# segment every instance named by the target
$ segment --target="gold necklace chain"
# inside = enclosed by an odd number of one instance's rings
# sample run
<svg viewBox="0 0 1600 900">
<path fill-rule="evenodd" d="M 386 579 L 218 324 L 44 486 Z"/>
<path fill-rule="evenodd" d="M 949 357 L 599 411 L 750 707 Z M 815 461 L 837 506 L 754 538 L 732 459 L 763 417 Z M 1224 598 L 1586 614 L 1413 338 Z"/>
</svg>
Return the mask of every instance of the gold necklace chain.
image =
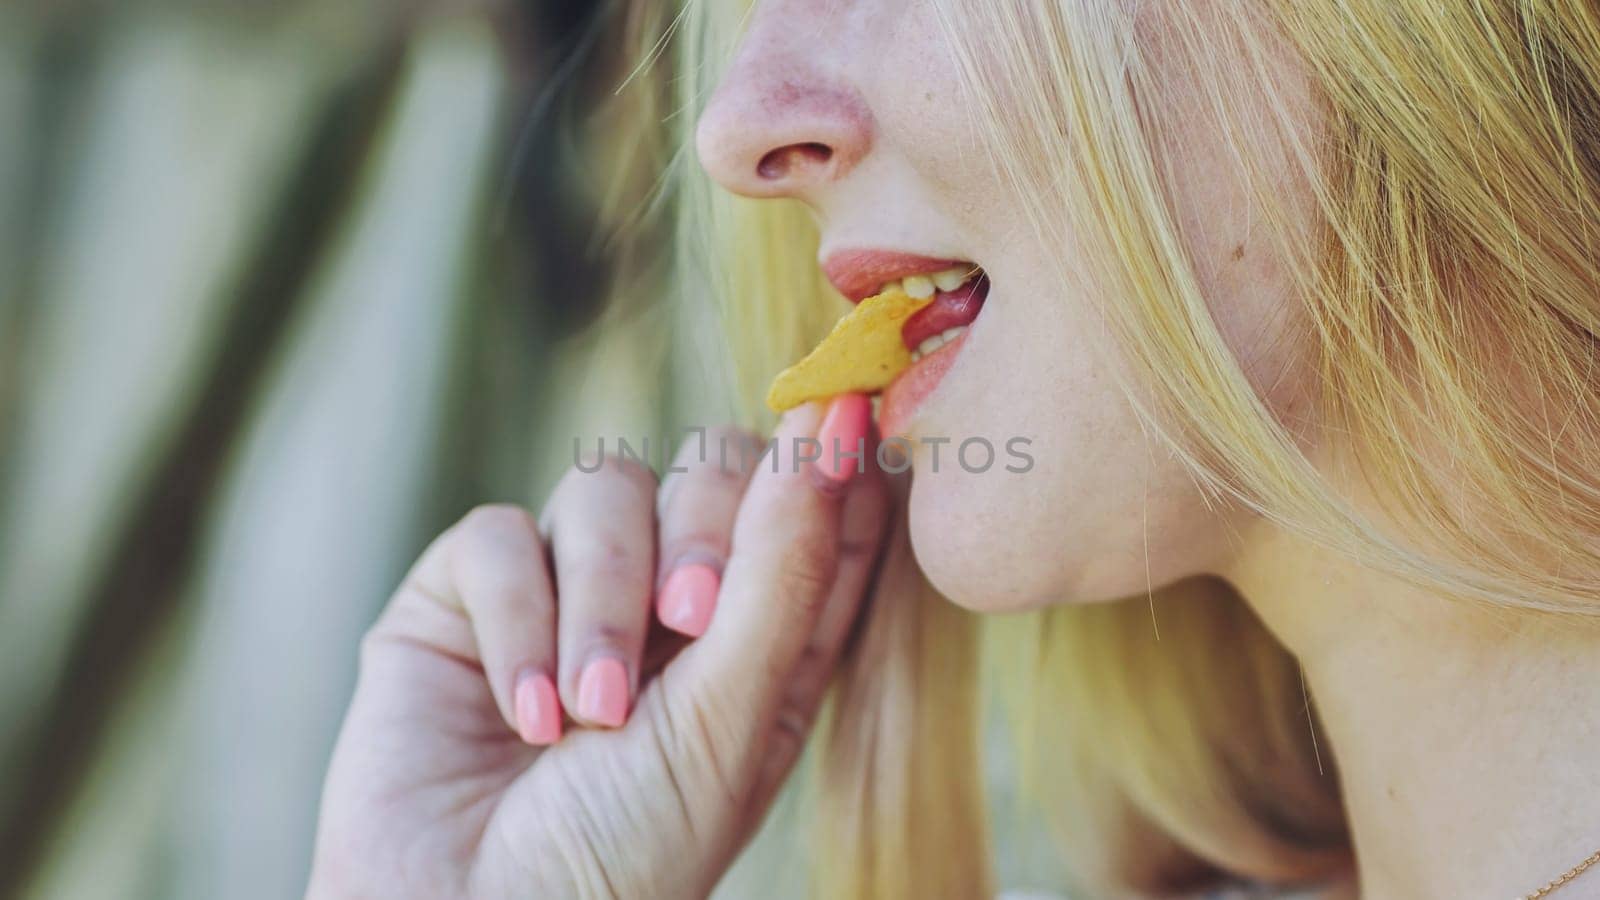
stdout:
<svg viewBox="0 0 1600 900">
<path fill-rule="evenodd" d="M 1559 876 L 1531 893 L 1525 895 L 1517 900 L 1538 900 L 1551 894 L 1558 890 L 1590 868 L 1600 862 L 1600 850 L 1596 850 L 1593 854 Z"/>
</svg>

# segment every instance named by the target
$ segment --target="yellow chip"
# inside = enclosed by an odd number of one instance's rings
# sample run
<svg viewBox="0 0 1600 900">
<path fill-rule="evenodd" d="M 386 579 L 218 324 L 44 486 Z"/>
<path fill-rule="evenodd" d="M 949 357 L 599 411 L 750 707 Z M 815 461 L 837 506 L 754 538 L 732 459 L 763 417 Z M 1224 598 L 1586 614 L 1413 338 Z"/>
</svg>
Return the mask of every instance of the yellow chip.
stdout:
<svg viewBox="0 0 1600 900">
<path fill-rule="evenodd" d="M 837 322 L 828 336 L 804 358 L 778 375 L 770 388 L 766 403 L 776 411 L 781 412 L 811 400 L 822 399 L 849 392 L 871 393 L 883 389 L 912 362 L 910 352 L 903 344 L 902 327 L 909 318 L 931 302 L 933 298 L 913 299 L 897 287 L 864 300 Z"/>
</svg>

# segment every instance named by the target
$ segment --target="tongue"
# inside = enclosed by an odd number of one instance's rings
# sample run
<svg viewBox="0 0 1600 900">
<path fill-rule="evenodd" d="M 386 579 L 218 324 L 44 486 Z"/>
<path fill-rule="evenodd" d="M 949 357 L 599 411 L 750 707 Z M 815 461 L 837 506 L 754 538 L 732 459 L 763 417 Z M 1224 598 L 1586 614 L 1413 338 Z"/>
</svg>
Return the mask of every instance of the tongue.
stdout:
<svg viewBox="0 0 1600 900">
<path fill-rule="evenodd" d="M 928 338 L 954 327 L 969 325 L 978 316 L 988 292 L 989 284 L 986 274 L 980 276 L 950 292 L 938 292 L 931 303 L 912 316 L 903 327 L 902 338 L 906 347 L 913 350 Z"/>
</svg>

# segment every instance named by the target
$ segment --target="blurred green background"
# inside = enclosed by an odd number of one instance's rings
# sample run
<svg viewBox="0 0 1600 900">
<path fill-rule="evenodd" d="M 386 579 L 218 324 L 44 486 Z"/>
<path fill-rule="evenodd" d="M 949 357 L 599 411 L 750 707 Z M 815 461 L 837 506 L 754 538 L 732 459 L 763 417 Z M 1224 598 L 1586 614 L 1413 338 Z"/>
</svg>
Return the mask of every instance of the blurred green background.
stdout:
<svg viewBox="0 0 1600 900">
<path fill-rule="evenodd" d="M 570 460 L 575 436 L 673 434 L 671 423 L 724 421 L 734 408 L 720 379 L 680 336 L 704 331 L 703 312 L 662 308 L 655 251 L 668 237 L 651 189 L 667 158 L 656 127 L 670 114 L 661 78 L 630 78 L 671 19 L 670 6 L 577 0 L 259 2 L 13 0 L 0 8 L 0 898 L 284 898 L 303 892 L 323 769 L 353 682 L 356 641 L 425 542 L 477 502 L 508 500 L 534 506 Z M 792 841 L 789 799 L 724 886 L 726 896 L 774 896 L 803 886 L 804 854 Z M 1002 871 L 1030 870 L 1011 843 L 1002 841 Z"/>
<path fill-rule="evenodd" d="M 286 898 L 302 892 L 323 768 L 354 678 L 355 642 L 423 543 L 477 501 L 533 502 L 570 459 L 572 436 L 602 428 L 642 433 L 658 424 L 662 381 L 659 314 L 649 307 L 601 309 L 626 269 L 614 228 L 647 197 L 654 149 L 630 130 L 651 101 L 648 79 L 628 82 L 641 32 L 656 26 L 612 3 L 543 1 L 435 2 L 121 3 L 0 5 L 0 829 L 0 896 L 67 898 Z"/>
</svg>

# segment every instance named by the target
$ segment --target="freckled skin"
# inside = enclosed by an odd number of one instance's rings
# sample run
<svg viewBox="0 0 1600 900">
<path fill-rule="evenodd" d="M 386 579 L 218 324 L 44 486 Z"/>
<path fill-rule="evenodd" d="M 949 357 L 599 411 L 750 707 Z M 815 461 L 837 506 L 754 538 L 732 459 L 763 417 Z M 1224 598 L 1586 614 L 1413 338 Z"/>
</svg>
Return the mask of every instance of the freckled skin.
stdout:
<svg viewBox="0 0 1600 900">
<path fill-rule="evenodd" d="M 748 36 L 700 122 L 699 149 L 706 170 L 732 190 L 749 195 L 794 197 L 812 207 L 822 232 L 822 254 L 841 248 L 883 248 L 977 261 L 992 278 L 988 301 L 947 377 L 920 409 L 912 438 L 950 438 L 941 448 L 917 442 L 909 517 L 916 556 L 936 586 L 959 604 L 993 611 L 1124 597 L 1226 565 L 1229 535 L 1245 523 L 1242 511 L 1206 506 L 1185 469 L 1141 427 L 1113 375 L 1124 366 L 1096 308 L 1119 302 L 1085 273 L 1062 284 L 1051 261 L 1084 259 L 1086 236 L 1069 233 L 1067 246 L 1045 245 L 1025 220 L 1022 201 L 992 175 L 931 7 L 913 0 L 869 0 L 848 4 L 802 0 L 767 0 L 754 11 Z M 1223 336 L 1271 404 L 1290 413 L 1302 409 L 1309 364 L 1286 272 L 1220 134 L 1191 113 L 1195 75 L 1165 56 L 1158 44 L 1148 48 L 1155 81 L 1170 93 L 1153 143 L 1171 158 L 1173 203 L 1203 290 Z M 965 472 L 955 461 L 955 448 L 975 435 L 1001 450 L 1010 438 L 1027 437 L 1034 466 L 1027 474 Z M 763 180 L 751 163 L 776 149 L 810 141 L 834 148 L 831 160 Z M 1297 188 L 1285 174 L 1279 194 L 1295 202 Z M 1247 97 L 1242 106 L 1266 116 L 1266 105 Z"/>
</svg>

